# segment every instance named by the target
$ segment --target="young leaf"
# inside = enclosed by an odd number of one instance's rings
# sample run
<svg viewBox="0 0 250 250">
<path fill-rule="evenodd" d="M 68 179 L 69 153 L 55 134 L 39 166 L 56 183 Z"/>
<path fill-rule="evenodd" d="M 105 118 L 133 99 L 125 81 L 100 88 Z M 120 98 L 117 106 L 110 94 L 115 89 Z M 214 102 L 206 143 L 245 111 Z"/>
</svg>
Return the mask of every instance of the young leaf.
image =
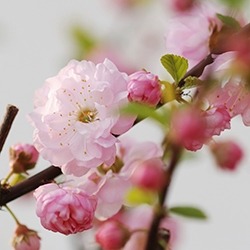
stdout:
<svg viewBox="0 0 250 250">
<path fill-rule="evenodd" d="M 151 204 L 151 205 L 155 203 L 157 199 L 157 193 L 146 190 L 137 187 L 133 187 L 127 192 L 126 197 L 126 202 L 127 202 L 132 205 L 147 204 Z"/>
<path fill-rule="evenodd" d="M 218 13 L 216 15 L 221 22 L 226 26 L 230 28 L 236 29 L 237 30 L 241 28 L 241 27 L 238 21 L 234 18 L 230 16 L 226 16 Z"/>
<path fill-rule="evenodd" d="M 163 103 L 167 103 L 176 99 L 176 89 L 175 84 L 172 84 L 166 81 L 161 81 L 162 87 L 162 99 Z"/>
<path fill-rule="evenodd" d="M 174 214 L 186 217 L 197 219 L 207 219 L 207 217 L 205 213 L 201 210 L 198 208 L 190 206 L 174 206 L 176 207 L 171 207 L 169 210 L 169 212 Z"/>
<path fill-rule="evenodd" d="M 139 118 L 137 119 L 144 119 L 149 117 L 150 118 L 164 125 L 166 124 L 166 122 L 167 118 L 166 118 L 165 114 L 159 113 L 161 112 L 156 111 L 156 109 L 144 104 L 130 102 L 129 104 L 121 109 L 121 112 L 125 114 L 135 115 Z"/>
<path fill-rule="evenodd" d="M 183 90 L 184 89 L 188 89 L 196 87 L 199 83 L 200 82 L 202 81 L 200 80 L 196 77 L 190 76 L 189 75 L 186 79 L 185 77 L 184 84 L 181 89 Z"/>
<path fill-rule="evenodd" d="M 184 76 L 187 71 L 188 67 L 188 60 L 183 57 L 176 55 L 171 54 L 167 54 L 161 57 L 161 62 L 164 67 L 169 73 L 172 77 L 177 84 Z"/>
</svg>

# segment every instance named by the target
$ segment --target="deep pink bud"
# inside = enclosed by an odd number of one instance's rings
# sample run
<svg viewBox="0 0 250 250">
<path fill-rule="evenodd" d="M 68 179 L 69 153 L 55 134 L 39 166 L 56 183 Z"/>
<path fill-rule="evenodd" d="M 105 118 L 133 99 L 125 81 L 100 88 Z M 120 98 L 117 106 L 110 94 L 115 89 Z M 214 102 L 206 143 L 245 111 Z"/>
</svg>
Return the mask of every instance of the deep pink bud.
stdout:
<svg viewBox="0 0 250 250">
<path fill-rule="evenodd" d="M 128 229 L 125 226 L 119 222 L 114 220 L 110 220 L 101 225 L 98 229 L 95 236 L 97 243 L 99 243 L 104 250 L 120 250 L 127 242 L 130 237 L 130 233 Z"/>
<path fill-rule="evenodd" d="M 40 238 L 37 233 L 37 232 L 28 228 L 24 225 L 20 225 L 22 224 L 18 225 L 15 231 L 14 237 L 12 242 L 13 250 L 39 250 L 40 248 Z"/>
<path fill-rule="evenodd" d="M 172 8 L 176 11 L 177 11 L 181 12 L 186 11 L 192 8 L 194 4 L 195 0 L 171 0 L 171 2 Z"/>
<path fill-rule="evenodd" d="M 207 129 L 206 123 L 203 117 L 202 116 L 200 111 L 194 108 L 186 108 L 179 110 L 173 114 L 171 125 L 172 129 L 171 133 L 171 137 L 173 142 L 184 147 L 189 150 L 194 151 L 195 151 L 201 148 L 206 140 L 207 139 L 206 134 L 206 127 Z"/>
<path fill-rule="evenodd" d="M 128 99 L 131 101 L 143 103 L 153 106 L 157 105 L 159 103 L 161 96 L 161 87 L 159 81 L 158 76 L 155 75 L 149 72 L 143 70 L 134 73 L 129 76 L 130 80 L 128 84 Z"/>
<path fill-rule="evenodd" d="M 232 171 L 236 169 L 239 163 L 243 156 L 243 152 L 239 145 L 232 141 L 228 141 L 224 142 L 214 143 L 210 145 L 210 148 L 213 154 L 218 165 L 221 169 L 224 169 Z"/>
<path fill-rule="evenodd" d="M 34 168 L 35 165 L 38 159 L 39 155 L 38 151 L 36 149 L 33 145 L 29 144 L 22 144 L 18 143 L 20 144 L 16 144 L 11 147 L 9 152 L 10 158 L 10 165 L 14 173 L 23 173 L 30 169 Z"/>
<path fill-rule="evenodd" d="M 152 190 L 157 191 L 161 190 L 163 186 L 164 186 L 166 181 L 165 174 L 163 167 L 164 165 L 161 159 L 157 158 L 155 158 L 143 162 L 135 171 L 132 176 L 132 183 L 140 187 Z"/>
</svg>

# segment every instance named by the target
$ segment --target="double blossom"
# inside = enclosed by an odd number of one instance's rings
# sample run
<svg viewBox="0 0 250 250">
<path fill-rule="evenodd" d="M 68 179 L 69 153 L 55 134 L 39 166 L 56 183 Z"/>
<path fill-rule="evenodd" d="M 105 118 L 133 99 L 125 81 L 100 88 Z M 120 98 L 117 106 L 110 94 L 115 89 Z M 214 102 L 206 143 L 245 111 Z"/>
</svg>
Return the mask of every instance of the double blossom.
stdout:
<svg viewBox="0 0 250 250">
<path fill-rule="evenodd" d="M 104 62 L 96 65 L 88 61 L 80 61 L 73 60 L 54 77 L 47 79 L 43 87 L 37 91 L 35 98 L 35 108 L 30 117 L 35 128 L 34 135 L 34 144 L 42 156 L 56 166 L 61 166 L 64 174 L 72 174 L 76 176 L 80 176 L 84 174 L 91 168 L 104 164 L 109 166 L 113 164 L 115 160 L 116 149 L 115 144 L 117 140 L 116 136 L 126 132 L 133 124 L 135 118 L 127 117 L 122 117 L 119 113 L 119 108 L 128 102 L 127 93 L 128 76 L 124 73 L 119 72 L 115 65 L 110 61 L 106 59 Z"/>
</svg>

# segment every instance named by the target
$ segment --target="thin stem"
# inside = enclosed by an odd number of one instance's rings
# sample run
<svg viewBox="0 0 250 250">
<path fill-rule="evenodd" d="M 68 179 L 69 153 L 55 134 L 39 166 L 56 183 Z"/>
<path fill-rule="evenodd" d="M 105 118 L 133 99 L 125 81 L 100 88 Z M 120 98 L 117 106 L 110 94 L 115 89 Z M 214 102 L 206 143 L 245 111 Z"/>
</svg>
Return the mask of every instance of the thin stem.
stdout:
<svg viewBox="0 0 250 250">
<path fill-rule="evenodd" d="M 21 225 L 21 224 L 11 209 L 6 205 L 5 206 L 5 207 L 15 221 L 17 225 Z"/>
<path fill-rule="evenodd" d="M 13 171 L 11 170 L 8 174 L 3 180 L 1 183 L 2 186 L 3 184 L 3 186 L 8 182 L 9 178 L 13 175 Z"/>
<path fill-rule="evenodd" d="M 6 111 L 6 113 L 3 120 L 2 124 L 0 128 L 0 154 L 2 150 L 7 137 L 11 128 L 13 122 L 18 112 L 18 108 L 12 105 L 8 105 Z"/>
</svg>

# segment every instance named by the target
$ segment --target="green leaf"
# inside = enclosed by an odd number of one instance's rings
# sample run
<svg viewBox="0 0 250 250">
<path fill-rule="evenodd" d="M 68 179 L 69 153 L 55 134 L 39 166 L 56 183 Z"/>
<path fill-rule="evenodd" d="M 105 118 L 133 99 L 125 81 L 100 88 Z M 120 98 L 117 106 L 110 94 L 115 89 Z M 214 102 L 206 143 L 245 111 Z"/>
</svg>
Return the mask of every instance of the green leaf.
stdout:
<svg viewBox="0 0 250 250">
<path fill-rule="evenodd" d="M 183 78 L 187 71 L 188 67 L 188 60 L 183 57 L 176 55 L 170 54 L 168 54 L 161 57 L 161 62 L 164 67 L 169 73 L 172 77 L 177 84 L 182 78 Z"/>
<path fill-rule="evenodd" d="M 152 205 L 153 204 L 156 202 L 157 198 L 157 193 L 147 190 L 136 187 L 132 187 L 127 193 L 125 198 L 126 202 L 130 204 L 131 205 L 148 204 Z"/>
<path fill-rule="evenodd" d="M 164 125 L 166 124 L 167 120 L 166 114 L 165 113 L 161 113 L 154 108 L 151 107 L 147 105 L 133 102 L 130 102 L 129 104 L 121 109 L 121 112 L 125 114 L 136 115 L 140 121 L 140 119 L 150 118 Z"/>
<path fill-rule="evenodd" d="M 236 29 L 237 30 L 241 28 L 241 27 L 238 21 L 234 18 L 230 16 L 226 16 L 218 13 L 216 15 L 221 22 L 226 26 L 230 28 Z"/>
<path fill-rule="evenodd" d="M 190 206 L 174 206 L 176 207 L 171 207 L 169 210 L 169 212 L 174 214 L 186 217 L 197 219 L 207 219 L 207 217 L 205 213 L 201 210 L 198 208 Z"/>
<path fill-rule="evenodd" d="M 197 78 L 198 77 L 191 76 L 187 76 L 189 77 L 185 78 L 183 87 L 180 89 L 184 90 L 182 89 L 188 89 L 196 87 L 196 86 L 202 81 Z"/>
<path fill-rule="evenodd" d="M 247 1 L 245 0 L 222 0 L 220 1 L 224 3 L 222 4 L 227 4 L 229 7 L 234 8 L 238 8 L 242 7 L 242 5 Z"/>
<path fill-rule="evenodd" d="M 163 103 L 167 103 L 176 99 L 176 88 L 175 84 L 172 84 L 166 81 L 161 81 L 162 87 L 162 99 Z"/>
</svg>

